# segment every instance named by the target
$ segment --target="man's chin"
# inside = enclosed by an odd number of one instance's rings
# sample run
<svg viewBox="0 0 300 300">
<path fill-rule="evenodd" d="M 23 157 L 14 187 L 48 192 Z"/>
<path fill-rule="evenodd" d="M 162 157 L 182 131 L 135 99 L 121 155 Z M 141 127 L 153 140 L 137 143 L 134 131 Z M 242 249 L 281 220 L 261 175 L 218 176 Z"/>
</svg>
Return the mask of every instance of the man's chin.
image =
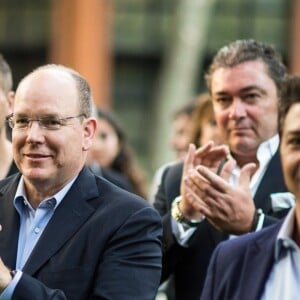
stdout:
<svg viewBox="0 0 300 300">
<path fill-rule="evenodd" d="M 242 138 L 235 138 L 230 144 L 230 150 L 235 153 L 239 153 L 241 155 L 248 155 L 252 152 L 254 151 L 255 152 L 257 151 L 257 147 L 256 146 L 254 142 L 253 144 L 253 139 L 246 137 Z"/>
<path fill-rule="evenodd" d="M 49 172 L 46 173 L 44 169 L 28 169 L 30 170 L 25 170 L 22 172 L 24 177 L 29 180 L 34 181 L 42 181 L 48 178 L 49 178 Z"/>
</svg>

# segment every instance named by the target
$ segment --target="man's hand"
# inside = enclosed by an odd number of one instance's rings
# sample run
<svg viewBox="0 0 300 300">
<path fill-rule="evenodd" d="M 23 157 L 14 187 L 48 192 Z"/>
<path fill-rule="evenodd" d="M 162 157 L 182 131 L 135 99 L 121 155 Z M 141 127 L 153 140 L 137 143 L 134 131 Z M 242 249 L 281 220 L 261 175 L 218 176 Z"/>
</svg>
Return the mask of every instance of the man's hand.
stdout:
<svg viewBox="0 0 300 300">
<path fill-rule="evenodd" d="M 8 285 L 11 281 L 12 279 L 10 274 L 10 270 L 5 266 L 1 258 L 0 259 L 0 293 L 4 292 L 3 291 Z"/>
<path fill-rule="evenodd" d="M 194 200 L 186 196 L 188 195 L 185 182 L 189 180 L 190 173 L 199 165 L 202 165 L 211 168 L 212 170 L 216 170 L 221 160 L 227 156 L 229 152 L 228 148 L 224 145 L 220 146 L 214 146 L 214 143 L 211 141 L 202 147 L 196 150 L 195 145 L 191 144 L 189 147 L 187 155 L 184 161 L 183 171 L 180 190 L 181 192 L 182 199 L 180 203 L 180 209 L 186 218 L 195 220 L 200 219 L 203 215 L 196 203 L 194 203 Z M 200 197 L 198 200 L 201 201 Z"/>
<path fill-rule="evenodd" d="M 186 196 L 190 202 L 193 202 L 198 211 L 205 215 L 210 223 L 219 230 L 231 234 L 240 234 L 248 232 L 251 230 L 255 208 L 250 189 L 250 180 L 256 168 L 256 164 L 252 163 L 246 165 L 242 168 L 239 180 L 238 186 L 233 188 L 227 181 L 234 164 L 231 160 L 225 164 L 220 176 L 216 175 L 212 170 L 204 166 L 199 166 L 194 170 L 190 172 L 189 179 L 185 181 L 185 186 Z"/>
</svg>

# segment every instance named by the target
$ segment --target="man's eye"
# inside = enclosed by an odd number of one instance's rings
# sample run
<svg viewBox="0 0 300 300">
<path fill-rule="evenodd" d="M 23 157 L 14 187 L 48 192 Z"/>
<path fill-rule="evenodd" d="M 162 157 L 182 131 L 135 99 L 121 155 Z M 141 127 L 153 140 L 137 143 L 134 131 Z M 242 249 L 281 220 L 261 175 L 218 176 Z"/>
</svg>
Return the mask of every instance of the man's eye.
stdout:
<svg viewBox="0 0 300 300">
<path fill-rule="evenodd" d="M 300 144 L 300 138 L 292 138 L 289 140 L 289 144 L 296 146 L 299 146 Z"/>
<path fill-rule="evenodd" d="M 215 102 L 219 103 L 221 104 L 230 102 L 231 98 L 230 100 L 230 97 L 222 96 L 217 97 L 215 98 Z"/>
<path fill-rule="evenodd" d="M 44 119 L 40 120 L 40 121 L 44 127 L 59 127 L 61 124 L 61 120 L 57 119 Z"/>
<path fill-rule="evenodd" d="M 256 93 L 251 93 L 244 95 L 244 99 L 250 101 L 252 101 L 258 98 L 260 96 Z"/>
<path fill-rule="evenodd" d="M 225 108 L 229 106 L 231 102 L 231 99 L 228 97 L 218 97 L 214 99 L 214 102 L 220 107 Z"/>
<path fill-rule="evenodd" d="M 17 118 L 15 121 L 15 123 L 19 126 L 25 126 L 29 124 L 29 119 L 27 118 Z"/>
</svg>

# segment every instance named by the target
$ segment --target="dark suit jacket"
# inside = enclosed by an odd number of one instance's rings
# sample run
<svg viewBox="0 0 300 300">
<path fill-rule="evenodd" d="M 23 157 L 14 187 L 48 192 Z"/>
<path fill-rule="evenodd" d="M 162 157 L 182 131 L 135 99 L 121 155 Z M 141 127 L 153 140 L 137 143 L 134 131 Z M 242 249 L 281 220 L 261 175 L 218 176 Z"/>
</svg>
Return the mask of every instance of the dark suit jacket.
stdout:
<svg viewBox="0 0 300 300">
<path fill-rule="evenodd" d="M 241 300 L 259 300 L 263 292 L 264 287 L 270 273 L 274 261 L 275 241 L 282 222 L 276 222 L 278 223 L 255 233 L 244 235 L 236 239 L 230 240 L 219 244 L 214 253 L 211 260 L 208 271 L 201 299 L 204 300 Z"/>
<path fill-rule="evenodd" d="M 85 167 L 81 172 L 69 191 L 55 211 L 23 269 L 24 273 L 14 292 L 13 299 L 43 300 L 48 299 L 76 299 L 80 300 L 89 299 L 154 299 L 159 282 L 161 271 L 161 245 L 160 241 L 162 232 L 160 216 L 146 201 L 115 186 L 104 179 L 94 175 Z M 20 175 L 17 174 L 0 182 L 0 223 L 2 227 L 0 234 L 0 255 L 6 265 L 12 269 L 15 268 L 19 228 L 19 216 L 13 205 L 13 201 Z"/>
<path fill-rule="evenodd" d="M 129 181 L 124 175 L 119 172 L 116 171 L 109 168 L 104 168 L 99 165 L 95 165 L 97 166 L 91 166 L 89 167 L 92 172 L 96 175 L 101 176 L 107 180 L 121 188 L 133 193 L 134 190 L 132 185 Z"/>
<path fill-rule="evenodd" d="M 166 169 L 163 175 L 161 184 L 157 193 L 154 205 L 163 217 L 163 224 L 164 230 L 163 237 L 164 243 L 163 268 L 162 281 L 168 278 L 170 274 L 174 274 L 176 300 L 199 300 L 204 282 L 209 261 L 213 251 L 219 242 L 228 239 L 228 235 L 218 231 L 206 220 L 200 224 L 191 238 L 190 238 L 188 247 L 183 247 L 178 244 L 172 233 L 170 210 L 171 204 L 175 197 L 179 195 L 180 184 L 183 164 L 181 163 Z M 270 162 L 268 167 L 255 195 L 254 200 L 257 208 L 261 208 L 266 215 L 265 218 L 264 226 L 270 225 L 277 221 L 277 217 L 283 217 L 272 211 L 270 193 L 283 192 L 287 191 L 283 178 L 279 154 L 280 153 L 276 153 Z"/>
</svg>

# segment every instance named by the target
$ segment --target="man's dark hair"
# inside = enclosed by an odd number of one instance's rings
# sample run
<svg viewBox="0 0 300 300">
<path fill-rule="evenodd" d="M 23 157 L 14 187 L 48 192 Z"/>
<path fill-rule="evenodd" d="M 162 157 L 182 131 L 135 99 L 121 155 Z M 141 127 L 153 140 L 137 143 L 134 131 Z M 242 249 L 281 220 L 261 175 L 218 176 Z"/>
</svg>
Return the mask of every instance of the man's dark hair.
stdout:
<svg viewBox="0 0 300 300">
<path fill-rule="evenodd" d="M 300 103 L 300 76 L 298 75 L 288 75 L 285 80 L 283 86 L 279 103 L 279 120 L 278 124 L 279 128 L 278 127 L 280 136 L 281 135 L 286 117 L 292 105 L 296 103 Z"/>
<path fill-rule="evenodd" d="M 258 60 L 262 60 L 266 67 L 267 72 L 276 85 L 278 93 L 279 95 L 281 90 L 283 81 L 286 75 L 286 68 L 283 63 L 280 55 L 276 52 L 275 48 L 271 45 L 256 41 L 252 39 L 246 40 L 237 40 L 221 48 L 214 57 L 212 62 L 205 76 L 206 82 L 209 90 L 211 91 L 211 84 L 212 76 L 213 72 L 220 68 L 230 68 L 234 67 L 239 64 L 250 61 Z"/>
</svg>

